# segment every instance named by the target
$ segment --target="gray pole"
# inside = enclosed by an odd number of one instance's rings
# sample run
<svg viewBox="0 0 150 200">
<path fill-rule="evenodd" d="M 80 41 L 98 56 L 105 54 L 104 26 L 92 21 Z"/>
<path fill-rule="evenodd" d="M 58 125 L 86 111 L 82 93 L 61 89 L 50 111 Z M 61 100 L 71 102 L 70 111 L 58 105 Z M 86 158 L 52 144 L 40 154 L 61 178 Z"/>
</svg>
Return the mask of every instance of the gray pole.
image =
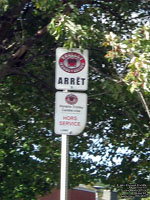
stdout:
<svg viewBox="0 0 150 200">
<path fill-rule="evenodd" d="M 64 134 L 62 134 L 61 149 L 61 178 L 60 193 L 60 200 L 68 200 L 68 144 L 69 136 L 68 136 Z"/>
<path fill-rule="evenodd" d="M 99 191 L 97 189 L 95 192 L 95 200 L 99 200 Z"/>
</svg>

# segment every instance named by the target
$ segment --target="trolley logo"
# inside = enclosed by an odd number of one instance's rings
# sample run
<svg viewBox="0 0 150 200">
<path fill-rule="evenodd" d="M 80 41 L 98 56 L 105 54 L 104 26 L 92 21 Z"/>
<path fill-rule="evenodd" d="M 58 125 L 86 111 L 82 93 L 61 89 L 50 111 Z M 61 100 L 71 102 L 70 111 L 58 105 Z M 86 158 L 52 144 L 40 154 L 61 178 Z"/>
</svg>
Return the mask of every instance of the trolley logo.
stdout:
<svg viewBox="0 0 150 200">
<path fill-rule="evenodd" d="M 83 56 L 78 53 L 73 52 L 69 52 L 64 54 L 60 57 L 59 62 L 59 64 L 60 68 L 66 72 L 71 73 L 77 73 L 83 70 L 85 66 L 85 60 Z"/>
<path fill-rule="evenodd" d="M 77 96 L 73 94 L 70 94 L 65 97 L 65 101 L 69 104 L 73 105 L 77 103 L 78 101 L 78 100 Z"/>
</svg>

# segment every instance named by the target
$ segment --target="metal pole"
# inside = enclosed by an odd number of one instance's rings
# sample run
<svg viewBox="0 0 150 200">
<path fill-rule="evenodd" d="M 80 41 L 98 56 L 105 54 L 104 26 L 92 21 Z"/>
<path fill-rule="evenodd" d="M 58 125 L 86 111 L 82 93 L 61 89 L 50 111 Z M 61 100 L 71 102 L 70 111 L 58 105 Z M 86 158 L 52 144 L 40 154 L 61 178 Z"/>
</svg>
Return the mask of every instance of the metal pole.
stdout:
<svg viewBox="0 0 150 200">
<path fill-rule="evenodd" d="M 61 149 L 61 178 L 60 193 L 60 200 L 68 200 L 68 144 L 69 136 L 68 136 L 64 134 L 62 134 Z"/>
<path fill-rule="evenodd" d="M 95 192 L 95 200 L 99 200 L 99 193 L 97 189 Z"/>
</svg>

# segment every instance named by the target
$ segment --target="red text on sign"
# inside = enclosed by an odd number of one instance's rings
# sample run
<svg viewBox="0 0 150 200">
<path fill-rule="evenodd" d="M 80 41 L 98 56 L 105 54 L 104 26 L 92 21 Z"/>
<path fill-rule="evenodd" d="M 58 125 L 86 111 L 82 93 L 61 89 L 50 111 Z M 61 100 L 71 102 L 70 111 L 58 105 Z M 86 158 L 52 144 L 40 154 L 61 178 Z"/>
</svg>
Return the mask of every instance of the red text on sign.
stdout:
<svg viewBox="0 0 150 200">
<path fill-rule="evenodd" d="M 63 120 L 77 120 L 77 116 L 63 116 Z"/>
<path fill-rule="evenodd" d="M 80 122 L 76 122 L 66 121 L 59 121 L 59 125 L 64 126 L 80 126 Z"/>
</svg>

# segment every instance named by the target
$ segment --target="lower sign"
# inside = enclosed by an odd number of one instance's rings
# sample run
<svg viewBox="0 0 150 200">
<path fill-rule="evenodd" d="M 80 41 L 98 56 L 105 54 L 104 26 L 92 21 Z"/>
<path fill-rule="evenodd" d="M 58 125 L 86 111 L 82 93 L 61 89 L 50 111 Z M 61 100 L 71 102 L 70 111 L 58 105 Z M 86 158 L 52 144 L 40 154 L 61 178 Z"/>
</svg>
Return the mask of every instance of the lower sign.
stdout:
<svg viewBox="0 0 150 200">
<path fill-rule="evenodd" d="M 55 114 L 55 133 L 57 134 L 76 135 L 80 134 L 84 129 L 86 124 L 87 114 L 87 95 L 83 93 L 62 92 L 56 92 Z"/>
</svg>

